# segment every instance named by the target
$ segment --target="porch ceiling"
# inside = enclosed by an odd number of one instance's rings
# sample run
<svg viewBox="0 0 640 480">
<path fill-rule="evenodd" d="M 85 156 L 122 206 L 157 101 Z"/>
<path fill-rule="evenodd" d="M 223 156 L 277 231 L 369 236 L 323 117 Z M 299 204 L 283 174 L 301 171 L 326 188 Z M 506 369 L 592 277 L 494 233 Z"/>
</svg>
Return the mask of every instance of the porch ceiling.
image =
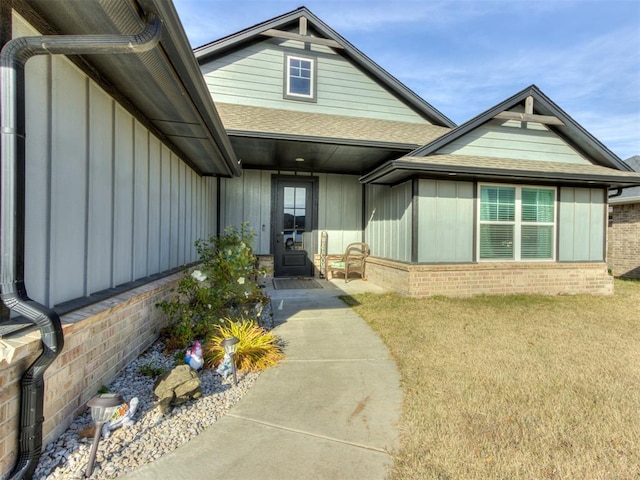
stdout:
<svg viewBox="0 0 640 480">
<path fill-rule="evenodd" d="M 228 131 L 231 143 L 243 168 L 256 169 L 268 169 L 322 173 L 334 173 L 362 175 L 389 160 L 400 157 L 411 151 L 410 147 L 400 148 L 396 145 L 379 145 L 375 146 L 352 143 L 347 143 L 334 139 L 324 139 L 287 136 L 276 138 L 272 135 L 262 137 L 255 132 L 238 132 Z M 305 161 L 297 161 L 298 157 Z"/>
</svg>

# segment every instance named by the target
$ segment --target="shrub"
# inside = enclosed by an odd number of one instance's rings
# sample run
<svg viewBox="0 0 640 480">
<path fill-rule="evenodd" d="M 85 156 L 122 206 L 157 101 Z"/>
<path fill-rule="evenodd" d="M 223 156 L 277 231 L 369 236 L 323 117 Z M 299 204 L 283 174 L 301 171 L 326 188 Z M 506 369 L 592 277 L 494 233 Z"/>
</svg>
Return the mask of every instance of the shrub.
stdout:
<svg viewBox="0 0 640 480">
<path fill-rule="evenodd" d="M 138 373 L 141 375 L 153 378 L 159 377 L 161 375 L 166 372 L 166 369 L 154 365 L 152 361 L 142 365 L 138 369 Z"/>
<path fill-rule="evenodd" d="M 229 320 L 223 325 L 218 326 L 215 333 L 207 339 L 204 348 L 204 356 L 205 364 L 209 367 L 214 367 L 222 361 L 225 353 L 224 348 L 219 345 L 223 339 L 233 336 L 239 339 L 235 360 L 236 367 L 240 370 L 257 371 L 276 365 L 284 356 L 275 335 L 259 326 L 255 321 L 243 319 L 237 322 Z"/>
<path fill-rule="evenodd" d="M 170 350 L 184 348 L 193 340 L 210 336 L 221 323 L 223 317 L 234 317 L 251 310 L 244 306 L 268 301 L 257 284 L 257 277 L 262 273 L 257 264 L 257 258 L 250 247 L 255 235 L 246 222 L 239 227 L 231 226 L 227 227 L 222 235 L 204 240 L 196 240 L 195 245 L 201 264 L 194 270 L 187 269 L 177 288 L 177 293 L 168 300 L 156 304 L 170 319 L 169 326 L 162 332 L 165 339 L 165 349 Z"/>
</svg>

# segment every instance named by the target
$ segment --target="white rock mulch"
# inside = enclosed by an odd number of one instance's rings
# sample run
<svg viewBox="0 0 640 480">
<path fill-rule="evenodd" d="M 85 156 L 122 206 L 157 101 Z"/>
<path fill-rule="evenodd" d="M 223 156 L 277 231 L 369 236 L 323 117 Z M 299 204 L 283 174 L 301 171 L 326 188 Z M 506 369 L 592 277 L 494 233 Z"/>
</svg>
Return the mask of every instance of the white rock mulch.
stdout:
<svg viewBox="0 0 640 480">
<path fill-rule="evenodd" d="M 174 367 L 174 358 L 162 354 L 163 345 L 158 343 L 124 368 L 117 378 L 108 385 L 109 391 L 120 393 L 125 401 L 138 396 L 139 402 L 132 426 L 119 428 L 100 441 L 93 473 L 91 478 L 96 480 L 116 478 L 158 458 L 184 444 L 213 424 L 241 399 L 258 377 L 260 373 L 243 373 L 238 375 L 238 385 L 234 388 L 232 378 L 224 379 L 212 370 L 201 370 L 199 374 L 202 384 L 202 398 L 172 409 L 171 413 L 163 416 L 155 406 L 153 392 L 154 379 L 139 373 L 140 367 L 148 366 L 169 370 Z M 93 425 L 88 408 L 86 413 L 76 419 L 59 439 L 45 447 L 33 478 L 39 480 L 70 479 L 83 479 L 93 439 L 79 438 L 79 431 Z"/>
</svg>

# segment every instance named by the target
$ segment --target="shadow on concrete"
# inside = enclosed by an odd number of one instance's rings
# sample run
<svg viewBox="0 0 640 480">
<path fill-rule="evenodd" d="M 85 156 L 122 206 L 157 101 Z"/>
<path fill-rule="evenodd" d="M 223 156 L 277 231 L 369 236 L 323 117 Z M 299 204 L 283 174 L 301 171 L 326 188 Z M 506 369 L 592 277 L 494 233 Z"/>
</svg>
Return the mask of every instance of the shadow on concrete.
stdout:
<svg viewBox="0 0 640 480">
<path fill-rule="evenodd" d="M 361 293 L 371 293 L 382 294 L 386 291 L 381 287 L 369 282 L 357 279 L 346 282 L 342 279 L 327 280 L 323 279 L 315 279 L 323 288 L 301 289 L 274 289 L 270 280 L 265 281 L 265 294 L 270 297 L 273 316 L 273 322 L 274 328 L 285 323 L 291 318 L 317 317 L 318 310 L 323 310 L 322 317 L 329 317 L 333 315 L 332 310 L 336 310 L 335 315 L 343 315 L 343 312 L 336 311 L 357 304 L 353 296 Z"/>
</svg>

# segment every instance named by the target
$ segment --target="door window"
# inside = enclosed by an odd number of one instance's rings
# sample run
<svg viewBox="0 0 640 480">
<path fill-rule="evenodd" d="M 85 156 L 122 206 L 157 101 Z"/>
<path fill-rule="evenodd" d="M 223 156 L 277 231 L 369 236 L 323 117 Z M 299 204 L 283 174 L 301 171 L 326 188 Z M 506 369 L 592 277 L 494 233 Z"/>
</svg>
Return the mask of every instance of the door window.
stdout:
<svg viewBox="0 0 640 480">
<path fill-rule="evenodd" d="M 286 250 L 300 250 L 304 249 L 303 233 L 306 231 L 306 199 L 307 193 L 305 187 L 284 187 L 283 231 L 284 235 L 283 239 Z"/>
</svg>

